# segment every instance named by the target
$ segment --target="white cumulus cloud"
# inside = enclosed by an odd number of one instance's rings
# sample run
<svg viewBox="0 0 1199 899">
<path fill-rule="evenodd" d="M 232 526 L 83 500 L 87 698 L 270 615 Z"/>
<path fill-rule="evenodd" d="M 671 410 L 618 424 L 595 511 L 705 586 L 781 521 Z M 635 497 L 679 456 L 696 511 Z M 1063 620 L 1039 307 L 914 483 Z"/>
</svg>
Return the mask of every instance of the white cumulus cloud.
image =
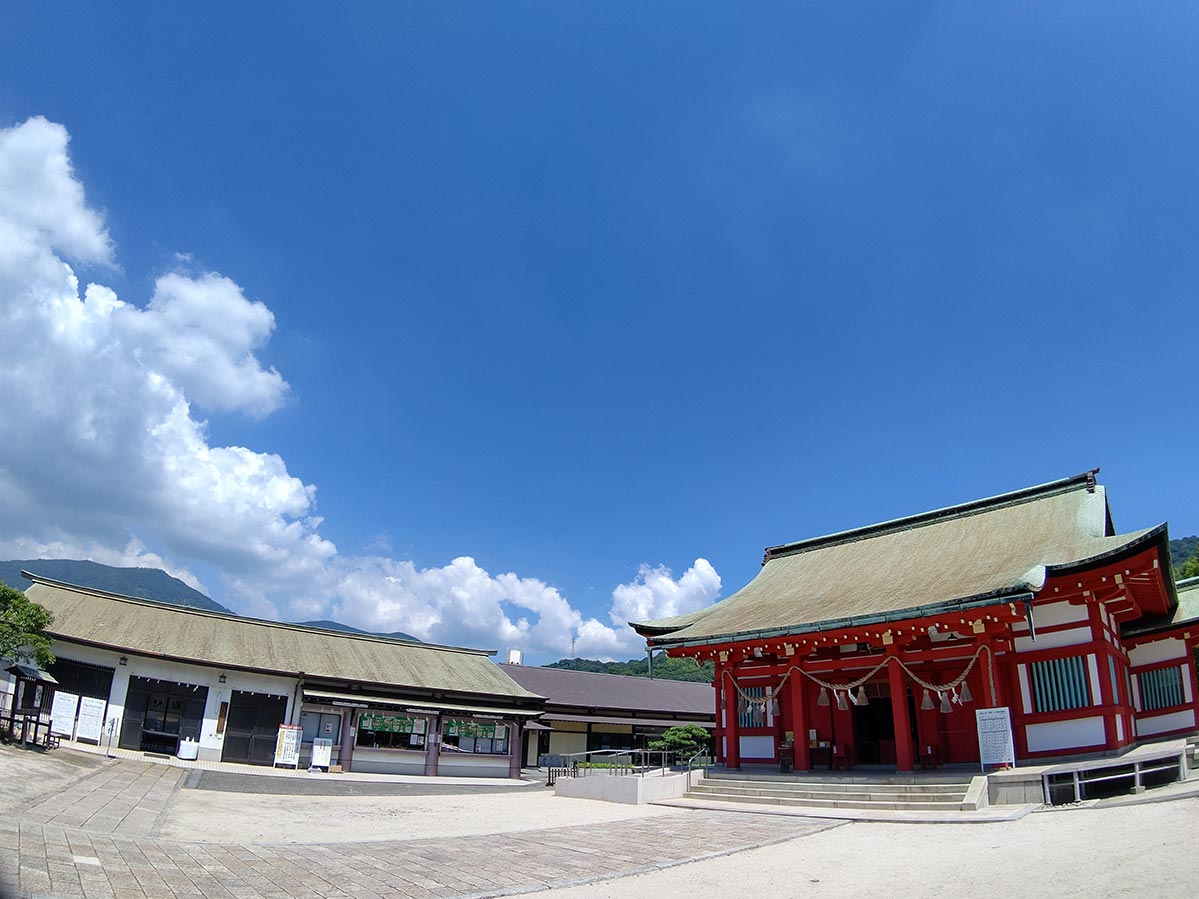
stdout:
<svg viewBox="0 0 1199 899">
<path fill-rule="evenodd" d="M 635 580 L 614 589 L 608 623 L 583 615 L 553 585 L 514 573 L 490 574 L 467 555 L 430 569 L 383 555 L 346 556 L 321 534 L 314 487 L 291 475 L 279 454 L 211 443 L 203 414 L 268 415 L 288 401 L 290 389 L 282 375 L 256 357 L 276 327 L 273 313 L 229 278 L 213 272 L 172 271 L 159 277 L 144 305 L 122 298 L 102 283 L 81 284 L 76 270 L 115 271 L 115 247 L 100 213 L 90 208 L 69 161 L 67 129 L 38 117 L 0 132 L 0 417 L 6 438 L 0 442 L 0 556 L 89 558 L 109 564 L 158 566 L 203 590 L 192 569 L 201 566 L 220 572 L 224 592 L 214 597 L 246 614 L 297 619 L 334 617 L 367 630 L 403 631 L 427 641 L 523 650 L 547 659 L 575 653 L 614 659 L 642 653 L 644 645 L 624 622 L 689 611 L 713 601 L 720 589 L 719 575 L 701 558 L 676 581 L 665 567 L 642 566 Z"/>
</svg>

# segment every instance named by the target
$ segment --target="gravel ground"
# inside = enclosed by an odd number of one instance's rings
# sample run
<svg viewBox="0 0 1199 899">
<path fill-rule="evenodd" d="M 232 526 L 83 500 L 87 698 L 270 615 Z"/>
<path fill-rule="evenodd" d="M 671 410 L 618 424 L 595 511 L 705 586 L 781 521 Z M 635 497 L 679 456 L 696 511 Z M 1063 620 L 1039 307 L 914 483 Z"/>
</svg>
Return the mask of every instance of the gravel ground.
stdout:
<svg viewBox="0 0 1199 899">
<path fill-rule="evenodd" d="M 105 763 L 105 757 L 53 750 L 45 752 L 0 744 L 0 813 L 9 813 L 23 808 L 44 797 L 62 789 L 99 768 Z"/>
<path fill-rule="evenodd" d="M 524 831 L 681 813 L 676 809 L 652 806 L 632 806 L 557 797 L 549 790 L 532 787 L 491 792 L 364 796 L 256 795 L 252 799 L 244 793 L 183 789 L 176 794 L 160 832 L 163 838 L 227 842 L 252 842 L 262 840 L 292 843 L 349 842 L 470 836 Z"/>
<path fill-rule="evenodd" d="M 1199 827 L 1199 799 L 1181 799 L 1173 802 L 1112 808 L 1076 808 L 1038 812 L 1014 822 L 987 824 L 885 824 L 855 823 L 782 844 L 631 877 L 537 894 L 552 899 L 589 899 L 717 895 L 798 897 L 959 897 L 964 896 L 1067 897 L 1150 896 L 1160 899 L 1195 896 L 1199 890 L 1199 856 L 1194 838 Z"/>
</svg>

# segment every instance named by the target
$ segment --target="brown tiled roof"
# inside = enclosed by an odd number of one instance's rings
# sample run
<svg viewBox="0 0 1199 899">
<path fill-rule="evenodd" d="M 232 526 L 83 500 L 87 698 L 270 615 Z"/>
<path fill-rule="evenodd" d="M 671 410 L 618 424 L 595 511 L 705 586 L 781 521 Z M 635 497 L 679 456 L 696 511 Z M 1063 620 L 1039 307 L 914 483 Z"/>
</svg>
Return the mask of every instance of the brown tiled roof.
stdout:
<svg viewBox="0 0 1199 899">
<path fill-rule="evenodd" d="M 502 664 L 500 668 L 528 690 L 546 697 L 548 706 L 567 706 L 585 709 L 599 709 L 714 716 L 714 692 L 712 684 L 654 679 L 552 668 Z"/>
<path fill-rule="evenodd" d="M 884 615 L 919 611 L 949 604 L 994 599 L 1036 591 L 1053 572 L 1165 539 L 1165 526 L 1113 536 L 1104 488 L 1094 482 L 1094 472 L 992 498 L 828 536 L 769 548 L 760 573 L 746 587 L 711 607 L 686 615 L 631 624 L 660 645 L 687 641 L 710 642 L 733 636 L 816 630 L 829 623 L 847 624 Z"/>
<path fill-rule="evenodd" d="M 351 682 L 503 697 L 515 700 L 538 699 L 506 675 L 490 658 L 493 653 L 483 650 L 436 646 L 311 628 L 192 609 L 137 599 L 52 581 L 29 574 L 34 582 L 25 595 L 54 613 L 54 621 L 48 632 L 56 638 L 134 653 L 236 669 L 251 670 Z"/>
</svg>

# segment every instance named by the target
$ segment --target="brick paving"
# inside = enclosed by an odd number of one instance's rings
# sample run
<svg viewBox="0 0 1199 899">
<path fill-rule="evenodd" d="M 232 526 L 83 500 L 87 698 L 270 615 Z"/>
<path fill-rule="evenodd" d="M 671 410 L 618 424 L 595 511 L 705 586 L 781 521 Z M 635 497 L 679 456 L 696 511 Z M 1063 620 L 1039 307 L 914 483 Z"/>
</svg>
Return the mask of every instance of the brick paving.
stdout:
<svg viewBox="0 0 1199 899">
<path fill-rule="evenodd" d="M 656 817 L 492 835 L 420 840 L 305 844 L 230 843 L 166 840 L 156 836 L 159 823 L 185 771 L 141 762 L 120 762 L 91 773 L 58 794 L 46 797 L 0 824 L 0 892 L 22 897 L 116 897 L 134 899 L 300 897 L 307 899 L 362 899 L 366 897 L 464 897 L 505 895 L 630 874 L 779 842 L 838 826 L 842 821 L 769 817 L 717 811 L 680 811 Z"/>
</svg>

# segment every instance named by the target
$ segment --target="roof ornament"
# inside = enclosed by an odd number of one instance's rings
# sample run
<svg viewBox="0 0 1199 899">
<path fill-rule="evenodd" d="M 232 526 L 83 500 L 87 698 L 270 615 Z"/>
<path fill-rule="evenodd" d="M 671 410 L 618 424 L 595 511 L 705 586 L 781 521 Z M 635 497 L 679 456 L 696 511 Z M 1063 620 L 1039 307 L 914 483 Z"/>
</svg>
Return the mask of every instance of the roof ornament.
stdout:
<svg viewBox="0 0 1199 899">
<path fill-rule="evenodd" d="M 1095 493 L 1096 489 L 1096 475 L 1100 469 L 1096 468 L 1086 472 L 1087 482 L 1087 486 L 1086 488 L 1088 493 Z"/>
</svg>

